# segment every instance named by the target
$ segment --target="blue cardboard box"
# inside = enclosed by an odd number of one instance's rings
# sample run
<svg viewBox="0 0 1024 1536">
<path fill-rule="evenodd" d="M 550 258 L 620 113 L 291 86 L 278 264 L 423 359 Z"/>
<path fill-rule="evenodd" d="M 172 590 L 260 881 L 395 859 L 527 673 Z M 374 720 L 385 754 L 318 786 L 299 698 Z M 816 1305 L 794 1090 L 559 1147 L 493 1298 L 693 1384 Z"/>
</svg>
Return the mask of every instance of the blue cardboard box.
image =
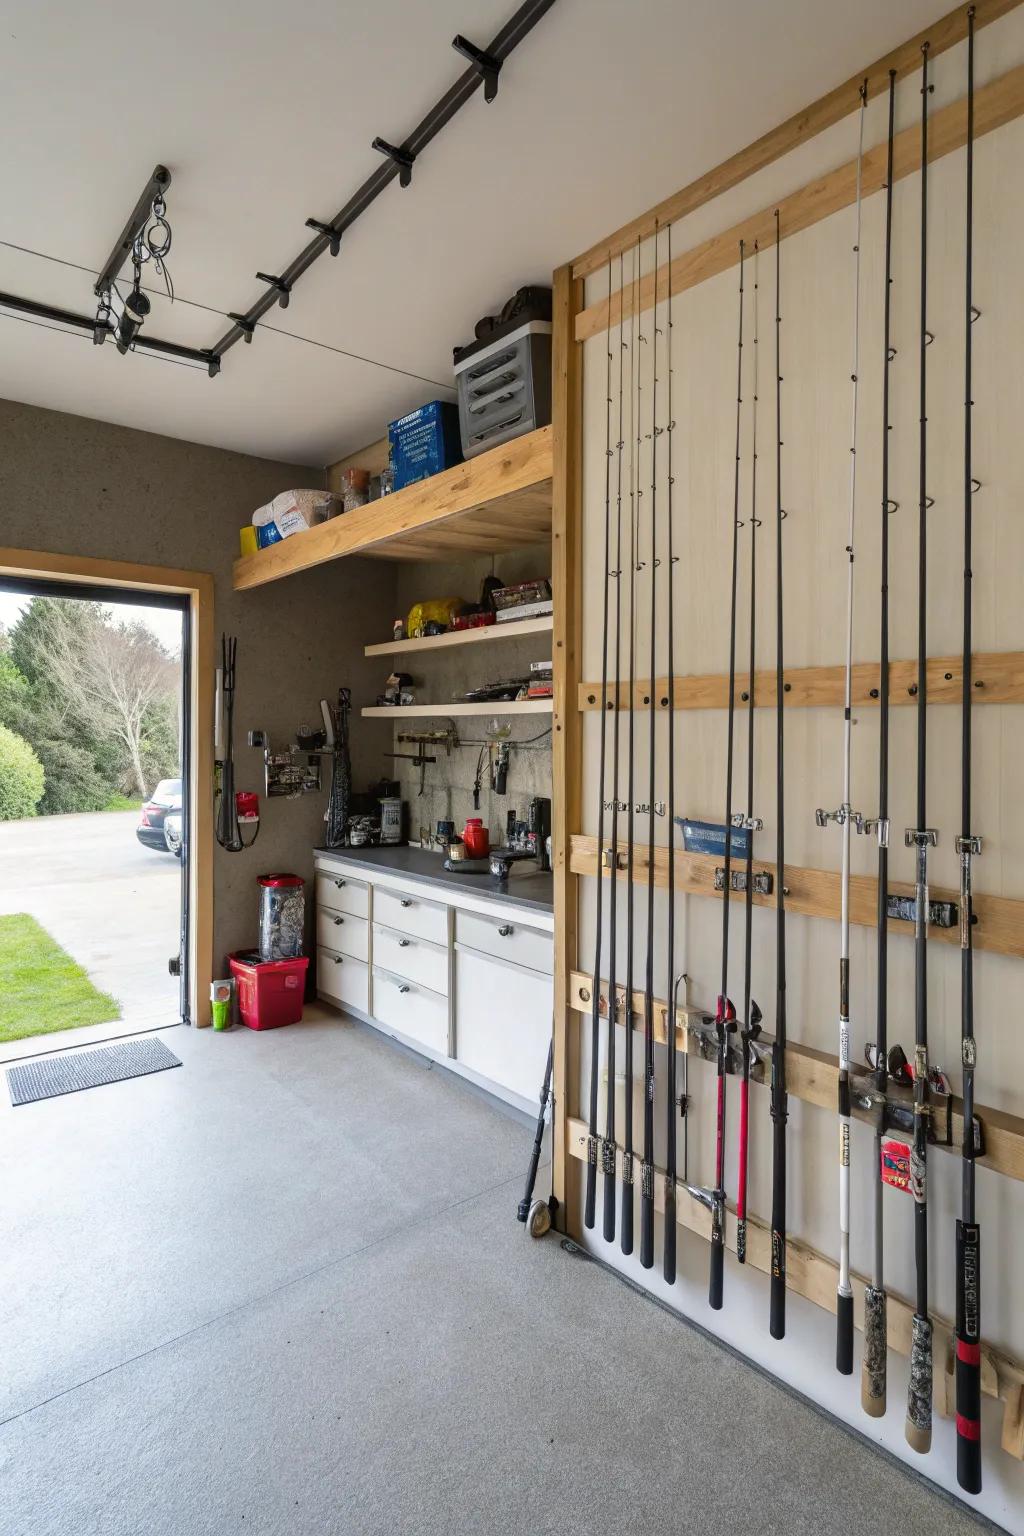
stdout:
<svg viewBox="0 0 1024 1536">
<path fill-rule="evenodd" d="M 390 424 L 388 430 L 390 453 L 394 474 L 393 487 L 396 491 L 463 461 L 457 404 L 433 400 Z"/>
</svg>

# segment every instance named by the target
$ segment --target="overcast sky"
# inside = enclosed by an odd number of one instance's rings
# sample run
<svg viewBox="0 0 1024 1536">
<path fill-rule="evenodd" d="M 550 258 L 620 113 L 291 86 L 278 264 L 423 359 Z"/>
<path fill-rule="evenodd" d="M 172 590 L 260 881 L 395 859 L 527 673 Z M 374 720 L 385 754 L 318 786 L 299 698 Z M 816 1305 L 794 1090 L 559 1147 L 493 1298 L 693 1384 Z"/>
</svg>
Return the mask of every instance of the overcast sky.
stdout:
<svg viewBox="0 0 1024 1536">
<path fill-rule="evenodd" d="M 176 612 L 142 605 L 118 603 L 114 611 L 116 617 L 127 621 L 138 620 L 144 623 L 156 636 L 169 653 L 177 657 L 180 653 L 181 631 L 181 614 Z M 9 630 L 16 622 L 20 614 L 31 599 L 21 594 L 6 593 L 0 590 L 0 625 Z"/>
</svg>

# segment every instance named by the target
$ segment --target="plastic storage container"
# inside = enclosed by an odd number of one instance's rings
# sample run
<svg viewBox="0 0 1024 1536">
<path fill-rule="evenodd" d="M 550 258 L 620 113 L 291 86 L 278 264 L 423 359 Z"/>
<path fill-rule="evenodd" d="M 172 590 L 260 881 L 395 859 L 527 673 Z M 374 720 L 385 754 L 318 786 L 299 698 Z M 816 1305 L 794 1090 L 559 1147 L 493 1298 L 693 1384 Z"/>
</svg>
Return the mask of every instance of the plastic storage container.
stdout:
<svg viewBox="0 0 1024 1536">
<path fill-rule="evenodd" d="M 459 422 L 463 453 L 467 459 L 551 422 L 551 371 L 552 323 L 533 319 L 496 341 L 475 343 L 462 350 L 454 369 L 457 381 Z"/>
<path fill-rule="evenodd" d="M 301 957 L 304 940 L 304 881 L 294 874 L 269 874 L 259 877 L 260 895 L 259 926 L 259 954 L 262 961 L 274 961 Z"/>
<path fill-rule="evenodd" d="M 236 988 L 240 1021 L 249 1028 L 259 1030 L 279 1027 L 299 1022 L 302 1017 L 306 973 L 309 963 L 308 957 L 301 956 L 293 959 L 264 962 L 256 951 L 246 951 L 229 955 L 229 964 Z"/>
<path fill-rule="evenodd" d="M 389 424 L 388 431 L 391 467 L 393 471 L 393 489 L 397 491 L 462 461 L 458 406 L 446 402 L 433 401 Z"/>
</svg>

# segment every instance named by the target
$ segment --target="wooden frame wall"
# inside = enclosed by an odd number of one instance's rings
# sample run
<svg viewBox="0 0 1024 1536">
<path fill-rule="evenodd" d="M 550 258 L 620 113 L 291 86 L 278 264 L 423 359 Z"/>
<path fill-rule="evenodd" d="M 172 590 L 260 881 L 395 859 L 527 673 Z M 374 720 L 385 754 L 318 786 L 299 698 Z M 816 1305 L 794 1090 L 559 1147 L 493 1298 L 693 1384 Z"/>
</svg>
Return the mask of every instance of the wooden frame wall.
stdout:
<svg viewBox="0 0 1024 1536">
<path fill-rule="evenodd" d="M 143 597 L 146 591 L 187 595 L 189 599 L 192 651 L 191 704 L 193 726 L 190 771 L 193 848 L 190 873 L 190 948 L 192 959 L 191 995 L 192 1018 L 197 1027 L 210 1024 L 210 984 L 213 978 L 213 807 L 209 789 L 213 777 L 212 730 L 214 659 L 214 582 L 211 574 L 177 569 L 0 547 L 0 574 L 60 582 L 116 586 L 138 590 Z"/>
</svg>

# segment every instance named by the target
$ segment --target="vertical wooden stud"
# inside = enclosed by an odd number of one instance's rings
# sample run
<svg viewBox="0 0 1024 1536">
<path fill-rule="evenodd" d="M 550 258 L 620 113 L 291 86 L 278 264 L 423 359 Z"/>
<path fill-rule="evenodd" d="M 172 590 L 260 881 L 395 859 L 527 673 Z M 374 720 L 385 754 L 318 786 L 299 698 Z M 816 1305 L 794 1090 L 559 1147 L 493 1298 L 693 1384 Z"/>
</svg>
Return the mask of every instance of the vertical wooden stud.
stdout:
<svg viewBox="0 0 1024 1536">
<path fill-rule="evenodd" d="M 554 1188 L 559 1203 L 558 1226 L 576 1236 L 580 1165 L 568 1150 L 568 1125 L 578 1108 L 579 1036 L 569 998 L 570 977 L 577 958 L 577 879 L 570 867 L 570 837 L 581 825 L 582 717 L 576 705 L 581 675 L 582 399 L 581 385 L 582 347 L 575 339 L 575 320 L 583 304 L 583 285 L 567 265 L 555 270 L 553 284 L 553 420 L 554 438 L 552 548 L 553 628 L 552 832 L 555 938 L 554 969 L 554 1076 L 555 1116 L 553 1128 Z"/>
</svg>

